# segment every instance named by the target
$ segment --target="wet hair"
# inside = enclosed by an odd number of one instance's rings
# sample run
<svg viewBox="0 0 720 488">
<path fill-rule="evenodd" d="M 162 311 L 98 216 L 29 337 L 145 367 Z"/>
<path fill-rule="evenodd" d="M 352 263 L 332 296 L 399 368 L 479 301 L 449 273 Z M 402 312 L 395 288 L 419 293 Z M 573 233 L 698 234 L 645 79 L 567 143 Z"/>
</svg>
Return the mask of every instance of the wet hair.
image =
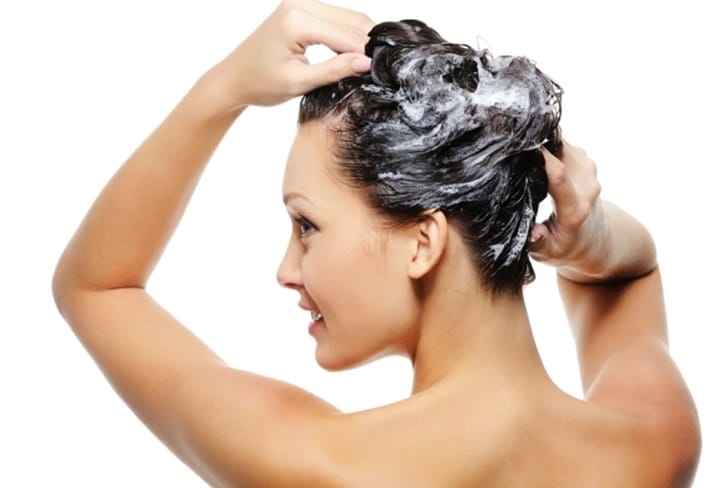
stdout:
<svg viewBox="0 0 720 488">
<path fill-rule="evenodd" d="M 397 224 L 419 222 L 427 210 L 440 210 L 460 230 L 483 284 L 494 295 L 505 294 L 520 295 L 523 284 L 535 279 L 528 255 L 530 226 L 534 223 L 540 201 L 547 195 L 547 178 L 540 146 L 544 145 L 556 155 L 561 149 L 559 126 L 562 89 L 525 57 L 491 55 L 488 50 L 447 42 L 433 29 L 417 19 L 377 24 L 371 31 L 364 51 L 372 59 L 371 72 L 322 87 L 305 95 L 300 102 L 299 123 L 323 118 L 334 132 L 333 155 L 341 180 L 362 191 L 373 208 Z"/>
</svg>

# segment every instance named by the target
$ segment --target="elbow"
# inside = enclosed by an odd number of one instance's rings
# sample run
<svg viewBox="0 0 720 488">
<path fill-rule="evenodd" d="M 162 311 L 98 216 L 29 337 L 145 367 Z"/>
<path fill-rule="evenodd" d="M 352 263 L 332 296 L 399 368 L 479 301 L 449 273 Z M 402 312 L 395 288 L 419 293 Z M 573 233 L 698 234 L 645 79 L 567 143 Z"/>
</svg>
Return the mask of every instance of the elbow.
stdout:
<svg viewBox="0 0 720 488">
<path fill-rule="evenodd" d="M 676 455 L 676 467 L 672 482 L 672 487 L 688 487 L 692 486 L 696 473 L 700 458 L 702 447 L 702 439 L 699 427 L 698 428 L 686 433 L 682 443 L 677 447 L 678 451 Z"/>
<path fill-rule="evenodd" d="M 691 486 L 695 476 L 699 462 L 702 450 L 702 436 L 699 418 L 696 411 L 693 408 L 693 412 L 689 415 L 688 424 L 679 439 L 678 448 L 679 449 L 678 456 L 681 468 L 678 475 L 678 483 L 674 486 Z"/>
<path fill-rule="evenodd" d="M 53 274 L 51 282 L 51 290 L 54 302 L 60 314 L 65 317 L 66 304 L 69 300 L 69 290 L 68 281 L 61 269 L 62 262 L 59 262 Z"/>
<path fill-rule="evenodd" d="M 72 278 L 72 273 L 64 259 L 61 257 L 57 264 L 52 277 L 51 284 L 51 291 L 55 305 L 62 317 L 68 320 L 68 309 L 75 295 L 79 288 Z"/>
</svg>

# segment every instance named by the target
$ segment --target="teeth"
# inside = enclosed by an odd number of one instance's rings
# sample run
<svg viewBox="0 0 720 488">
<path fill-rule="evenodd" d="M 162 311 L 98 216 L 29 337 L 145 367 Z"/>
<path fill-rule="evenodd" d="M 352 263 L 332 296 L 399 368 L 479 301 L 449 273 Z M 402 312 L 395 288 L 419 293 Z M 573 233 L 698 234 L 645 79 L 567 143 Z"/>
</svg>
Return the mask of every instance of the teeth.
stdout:
<svg viewBox="0 0 720 488">
<path fill-rule="evenodd" d="M 319 320 L 321 320 L 323 317 L 321 313 L 320 312 L 312 311 L 311 314 L 312 319 L 316 321 Z"/>
</svg>

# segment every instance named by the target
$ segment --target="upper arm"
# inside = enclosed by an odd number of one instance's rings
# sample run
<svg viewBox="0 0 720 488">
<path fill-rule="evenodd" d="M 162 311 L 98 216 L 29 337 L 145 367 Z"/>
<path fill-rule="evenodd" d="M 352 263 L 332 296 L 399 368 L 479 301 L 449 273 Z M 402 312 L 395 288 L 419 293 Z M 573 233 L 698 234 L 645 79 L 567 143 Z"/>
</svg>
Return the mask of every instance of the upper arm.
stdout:
<svg viewBox="0 0 720 488">
<path fill-rule="evenodd" d="M 667 323 L 660 277 L 657 268 L 648 274 L 637 279 L 605 284 L 587 284 L 577 283 L 558 275 L 559 288 L 576 343 L 584 390 L 588 390 L 597 378 L 609 358 L 629 349 L 636 349 L 639 345 L 665 348 L 667 344 Z"/>
<path fill-rule="evenodd" d="M 63 315 L 117 392 L 148 427 L 180 458 L 214 487 L 248 483 L 252 486 L 284 486 L 304 480 L 313 484 L 330 471 L 324 463 L 323 446 L 314 431 L 322 418 L 338 412 L 332 406 L 305 391 L 282 382 L 230 368 L 201 341 L 167 312 L 143 288 L 122 288 L 102 291 L 77 291 L 65 296 L 58 305 Z"/>
<path fill-rule="evenodd" d="M 630 415 L 651 426 L 659 446 L 671 447 L 674 459 L 693 464 L 699 453 L 700 436 L 697 415 L 692 398 L 677 367 L 669 354 L 666 317 L 660 272 L 656 268 L 646 275 L 632 280 L 606 284 L 579 284 L 558 276 L 559 287 L 576 342 L 584 392 L 588 400 Z"/>
<path fill-rule="evenodd" d="M 217 365 L 210 365 L 188 376 L 172 397 L 174 406 L 168 409 L 168 420 L 174 433 L 173 441 L 177 454 L 212 486 L 263 486 L 274 487 L 297 486 L 334 486 L 335 470 L 323 426 L 326 419 L 339 412 L 323 401 L 301 389 L 269 378 Z"/>
</svg>

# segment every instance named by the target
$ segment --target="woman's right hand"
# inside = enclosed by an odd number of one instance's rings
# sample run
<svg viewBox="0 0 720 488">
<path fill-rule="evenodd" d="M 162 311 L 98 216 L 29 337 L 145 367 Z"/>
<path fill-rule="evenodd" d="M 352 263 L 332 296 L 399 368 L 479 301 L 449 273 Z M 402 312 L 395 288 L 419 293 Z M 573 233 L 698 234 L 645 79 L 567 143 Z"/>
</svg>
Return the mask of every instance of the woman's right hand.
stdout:
<svg viewBox="0 0 720 488">
<path fill-rule="evenodd" d="M 325 4 L 315 0 L 283 0 L 268 18 L 243 42 L 223 60 L 206 73 L 205 78 L 210 78 L 215 102 L 221 112 L 231 112 L 239 110 L 248 105 L 275 105 L 324 85 L 336 82 L 346 77 L 368 72 L 371 60 L 364 55 L 364 46 L 368 39 L 367 34 L 374 25 L 373 21 L 362 13 Z M 322 43 L 338 55 L 319 64 L 310 65 L 305 55 L 306 47 Z"/>
</svg>

